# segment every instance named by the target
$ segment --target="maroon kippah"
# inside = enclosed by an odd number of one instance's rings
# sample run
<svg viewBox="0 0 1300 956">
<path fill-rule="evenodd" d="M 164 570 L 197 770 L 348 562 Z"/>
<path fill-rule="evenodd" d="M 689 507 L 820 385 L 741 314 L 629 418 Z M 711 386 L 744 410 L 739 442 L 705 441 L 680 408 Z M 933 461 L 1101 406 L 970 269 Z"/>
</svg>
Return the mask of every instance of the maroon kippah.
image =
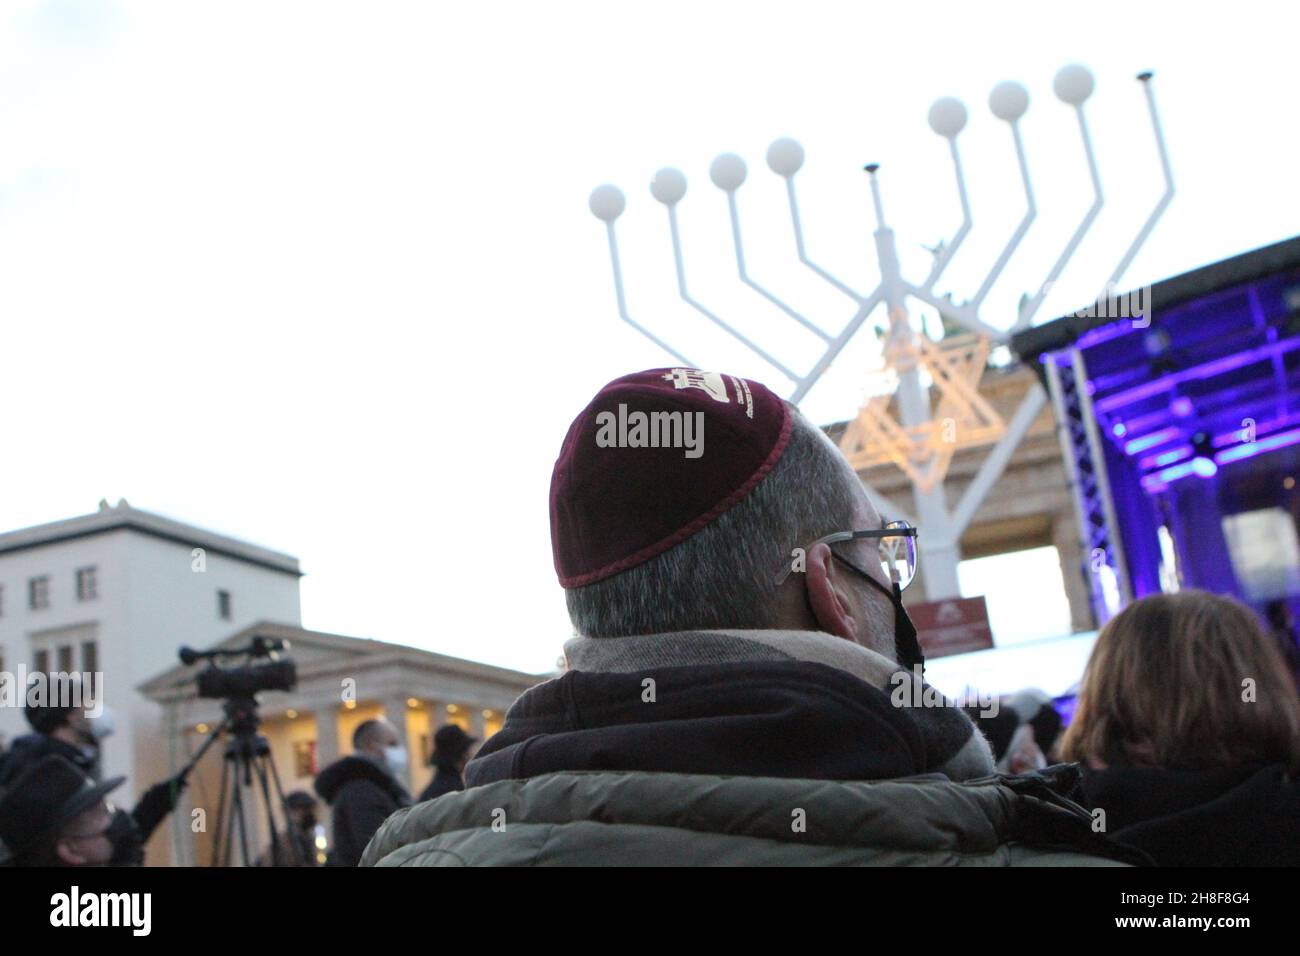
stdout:
<svg viewBox="0 0 1300 956">
<path fill-rule="evenodd" d="M 565 438 L 553 472 L 550 493 L 550 517 L 554 562 L 561 585 L 570 588 L 593 583 L 641 564 L 689 537 L 743 498 L 776 465 L 788 442 L 793 419 L 785 402 L 761 384 L 725 374 L 681 368 L 660 368 L 626 375 L 606 385 L 574 421 Z"/>
</svg>

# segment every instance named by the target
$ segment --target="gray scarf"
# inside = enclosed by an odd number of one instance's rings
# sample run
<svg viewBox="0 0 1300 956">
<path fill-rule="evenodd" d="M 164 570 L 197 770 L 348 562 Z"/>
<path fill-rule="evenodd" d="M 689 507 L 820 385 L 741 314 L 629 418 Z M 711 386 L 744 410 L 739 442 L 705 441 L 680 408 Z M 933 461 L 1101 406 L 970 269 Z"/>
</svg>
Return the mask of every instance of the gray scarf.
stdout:
<svg viewBox="0 0 1300 956">
<path fill-rule="evenodd" d="M 822 632 L 774 630 L 714 630 L 655 634 L 613 638 L 575 638 L 565 643 L 567 669 L 599 673 L 635 672 L 650 668 L 761 661 L 800 661 L 818 663 L 841 670 L 886 693 L 897 707 L 904 709 L 913 720 L 926 746 L 927 763 L 953 780 L 975 779 L 995 772 L 990 746 L 967 715 L 915 676 L 901 669 L 898 664 L 853 642 Z"/>
</svg>

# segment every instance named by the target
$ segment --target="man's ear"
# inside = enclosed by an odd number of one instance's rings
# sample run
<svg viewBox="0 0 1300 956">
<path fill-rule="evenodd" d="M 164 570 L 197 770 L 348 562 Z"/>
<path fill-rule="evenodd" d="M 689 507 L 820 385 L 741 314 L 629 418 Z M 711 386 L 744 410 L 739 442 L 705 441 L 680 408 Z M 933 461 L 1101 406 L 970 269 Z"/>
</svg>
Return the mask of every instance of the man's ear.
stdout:
<svg viewBox="0 0 1300 956">
<path fill-rule="evenodd" d="M 69 866 L 80 866 L 85 865 L 86 861 L 85 857 L 73 850 L 69 842 L 61 839 L 55 845 L 56 854 L 63 863 Z"/>
<path fill-rule="evenodd" d="M 851 641 L 856 641 L 858 623 L 850 600 L 845 577 L 835 563 L 830 547 L 824 543 L 817 543 L 809 549 L 806 556 L 805 584 L 810 608 L 821 630 Z"/>
</svg>

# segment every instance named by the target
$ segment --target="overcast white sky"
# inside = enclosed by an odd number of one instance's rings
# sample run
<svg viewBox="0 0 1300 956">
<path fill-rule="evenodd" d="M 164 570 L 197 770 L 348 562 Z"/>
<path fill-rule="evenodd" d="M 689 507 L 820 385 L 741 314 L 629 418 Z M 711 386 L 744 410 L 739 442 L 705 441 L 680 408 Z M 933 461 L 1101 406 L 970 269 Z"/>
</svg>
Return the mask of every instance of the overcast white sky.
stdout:
<svg viewBox="0 0 1300 956">
<path fill-rule="evenodd" d="M 925 124 L 927 106 L 941 94 L 962 97 L 972 117 L 961 138 L 976 227 L 944 279 L 960 300 L 972 294 L 1023 211 L 1009 132 L 987 109 L 988 90 L 1003 78 L 1023 81 L 1033 97 L 1022 127 L 1041 214 L 984 310 L 985 321 L 1005 327 L 1018 296 L 1038 285 L 1091 200 L 1075 120 L 1050 92 L 1057 67 L 1081 61 L 1098 77 L 1089 113 L 1108 204 L 1039 320 L 1090 301 L 1161 191 L 1157 161 L 1136 72 L 1153 68 L 1179 194 L 1126 277 L 1130 286 L 1160 279 L 1300 232 L 1295 71 L 1297 8 L 1281 3 L 519 3 L 5 0 L 0 58 L 0 528 L 11 529 L 88 512 L 105 496 L 299 555 L 306 626 L 402 642 L 528 670 L 549 669 L 570 629 L 550 561 L 546 500 L 552 459 L 571 419 L 600 384 L 624 372 L 672 361 L 617 320 L 603 227 L 585 206 L 592 187 L 614 181 L 629 195 L 620 231 L 630 308 L 699 362 L 788 387 L 675 298 L 664 212 L 645 188 L 657 167 L 679 165 L 692 184 L 680 212 L 693 293 L 802 368 L 814 361 L 816 342 L 735 280 L 724 198 L 706 179 L 712 156 L 734 150 L 750 161 L 750 180 L 739 193 L 752 273 L 828 328 L 844 323 L 852 305 L 796 264 L 781 182 L 762 162 L 774 137 L 797 137 L 809 156 L 798 182 L 810 255 L 857 288 L 876 283 L 865 162 L 875 160 L 905 270 L 919 282 L 931 261 L 923 246 L 952 233 L 960 220 L 945 144 Z M 821 422 L 852 416 L 872 352 L 868 334 L 803 405 Z"/>
</svg>

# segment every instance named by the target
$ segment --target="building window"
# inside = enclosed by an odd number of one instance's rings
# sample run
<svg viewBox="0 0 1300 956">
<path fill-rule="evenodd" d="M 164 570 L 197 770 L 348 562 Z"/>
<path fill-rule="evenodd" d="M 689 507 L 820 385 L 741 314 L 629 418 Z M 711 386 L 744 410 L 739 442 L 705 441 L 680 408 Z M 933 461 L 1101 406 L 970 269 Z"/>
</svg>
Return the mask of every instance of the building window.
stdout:
<svg viewBox="0 0 1300 956">
<path fill-rule="evenodd" d="M 93 640 L 82 642 L 81 647 L 82 670 L 85 672 L 94 673 L 98 671 L 97 643 Z"/>
<path fill-rule="evenodd" d="M 49 608 L 49 579 L 47 575 L 29 579 L 29 608 L 34 610 Z"/>
<path fill-rule="evenodd" d="M 92 566 L 76 570 L 76 592 L 78 601 L 85 601 L 92 600 L 98 597 L 97 586 L 97 568 Z"/>
<path fill-rule="evenodd" d="M 47 650 L 39 650 L 34 653 L 35 672 L 49 673 L 49 654 Z"/>
<path fill-rule="evenodd" d="M 57 653 L 58 669 L 60 673 L 68 674 L 73 671 L 73 649 L 71 645 L 60 645 L 57 649 Z"/>
<path fill-rule="evenodd" d="M 222 620 L 230 620 L 232 617 L 232 601 L 230 592 L 225 590 L 218 590 L 217 595 L 218 610 L 219 616 Z"/>
</svg>

